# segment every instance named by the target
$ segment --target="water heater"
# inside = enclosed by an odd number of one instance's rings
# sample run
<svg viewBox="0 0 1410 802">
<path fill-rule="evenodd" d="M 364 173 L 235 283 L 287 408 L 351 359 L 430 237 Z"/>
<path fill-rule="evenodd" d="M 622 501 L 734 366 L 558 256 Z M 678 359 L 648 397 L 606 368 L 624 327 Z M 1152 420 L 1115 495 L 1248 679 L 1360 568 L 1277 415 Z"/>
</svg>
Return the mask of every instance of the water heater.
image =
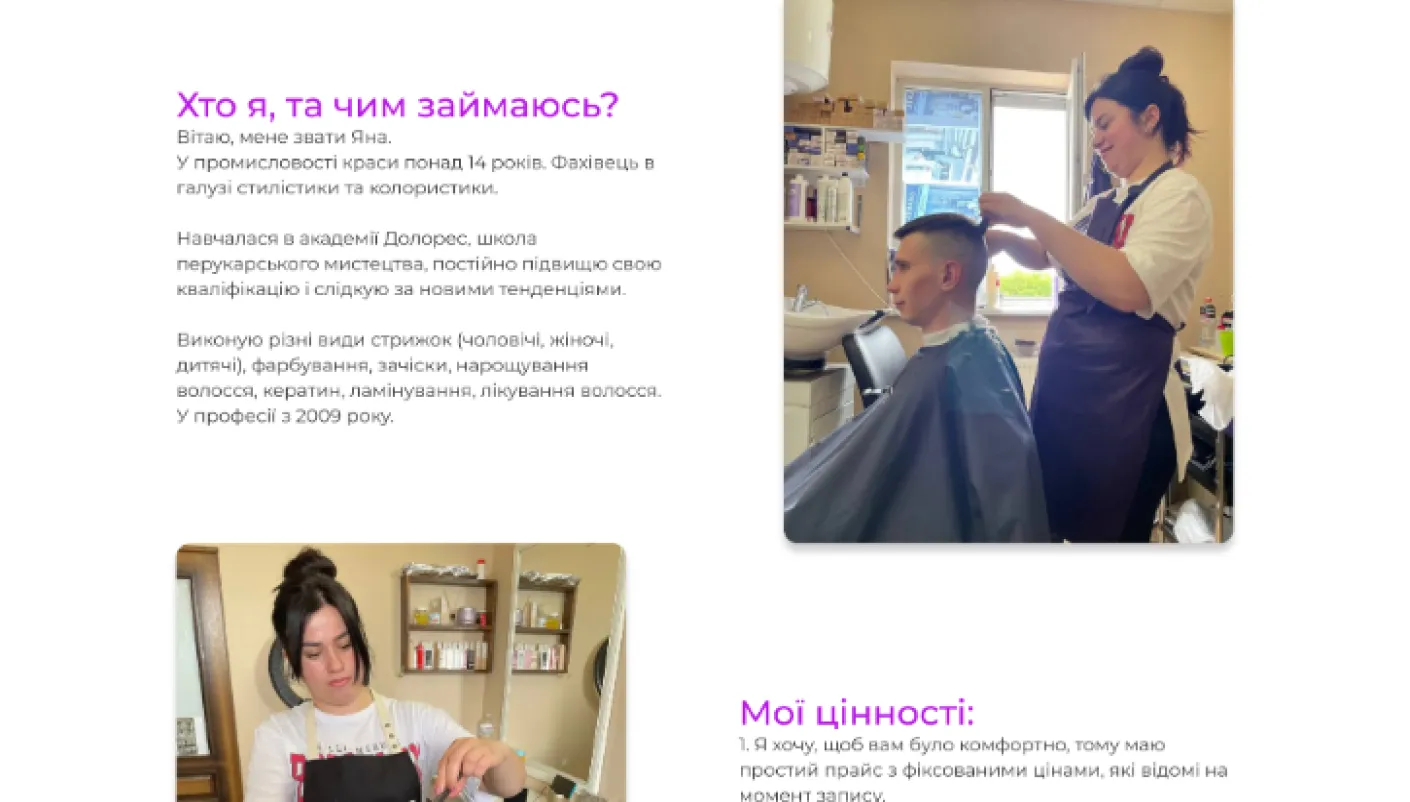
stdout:
<svg viewBox="0 0 1410 802">
<path fill-rule="evenodd" d="M 784 72 L 784 95 L 814 92 L 823 89 L 828 83 L 831 49 L 833 4 L 832 0 L 786 0 L 784 27 L 785 59 Z"/>
</svg>

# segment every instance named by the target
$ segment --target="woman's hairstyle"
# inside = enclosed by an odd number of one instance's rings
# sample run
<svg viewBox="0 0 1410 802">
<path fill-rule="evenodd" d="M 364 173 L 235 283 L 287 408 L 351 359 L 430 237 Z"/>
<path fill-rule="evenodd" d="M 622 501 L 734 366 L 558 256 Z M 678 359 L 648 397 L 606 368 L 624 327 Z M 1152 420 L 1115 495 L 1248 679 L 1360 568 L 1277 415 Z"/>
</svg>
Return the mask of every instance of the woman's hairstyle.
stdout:
<svg viewBox="0 0 1410 802">
<path fill-rule="evenodd" d="M 1097 98 L 1105 98 L 1126 106 L 1135 118 L 1153 104 L 1160 111 L 1159 128 L 1167 151 L 1174 153 L 1176 163 L 1182 162 L 1191 155 L 1190 138 L 1202 132 L 1193 129 L 1188 117 L 1185 96 L 1163 73 L 1164 58 L 1156 48 L 1146 46 L 1123 62 L 1117 72 L 1104 77 L 1101 83 L 1087 98 L 1085 104 L 1085 118 L 1090 122 L 1092 105 Z"/>
<path fill-rule="evenodd" d="M 272 619 L 276 637 L 286 654 L 294 679 L 302 679 L 302 643 L 308 619 L 325 605 L 330 605 L 338 611 L 346 625 L 357 663 L 355 678 L 363 684 L 370 684 L 371 661 L 366 638 L 356 604 L 350 594 L 336 579 L 337 569 L 333 562 L 316 549 L 306 547 L 284 567 L 284 581 L 277 587 Z"/>
</svg>

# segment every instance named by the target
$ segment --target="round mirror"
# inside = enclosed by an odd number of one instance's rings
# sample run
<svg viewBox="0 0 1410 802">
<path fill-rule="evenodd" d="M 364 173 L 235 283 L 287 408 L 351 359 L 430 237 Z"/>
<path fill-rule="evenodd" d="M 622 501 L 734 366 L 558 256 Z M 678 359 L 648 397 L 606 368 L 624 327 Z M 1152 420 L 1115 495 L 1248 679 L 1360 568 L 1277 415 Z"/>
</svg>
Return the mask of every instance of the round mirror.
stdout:
<svg viewBox="0 0 1410 802">
<path fill-rule="evenodd" d="M 289 674 L 284 654 L 277 641 L 273 641 L 271 647 L 268 660 L 269 675 L 271 682 L 277 695 L 288 707 L 293 708 L 306 701 L 296 693 L 289 681 Z"/>
<path fill-rule="evenodd" d="M 608 648 L 608 639 L 604 639 L 597 651 L 594 660 L 594 679 L 597 692 L 600 698 L 602 692 L 605 678 Z"/>
</svg>

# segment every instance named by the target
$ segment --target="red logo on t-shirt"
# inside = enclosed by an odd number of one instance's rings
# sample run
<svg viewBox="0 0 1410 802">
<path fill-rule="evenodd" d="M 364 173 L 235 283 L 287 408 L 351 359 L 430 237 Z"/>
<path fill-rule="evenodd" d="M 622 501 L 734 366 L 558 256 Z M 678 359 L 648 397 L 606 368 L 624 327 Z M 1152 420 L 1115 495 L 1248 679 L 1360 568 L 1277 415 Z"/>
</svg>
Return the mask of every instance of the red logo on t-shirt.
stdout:
<svg viewBox="0 0 1410 802">
<path fill-rule="evenodd" d="M 1128 234 L 1134 220 L 1134 214 L 1125 214 L 1119 222 L 1113 240 L 1113 247 L 1119 249 L 1123 248 Z"/>
<path fill-rule="evenodd" d="M 297 802 L 303 802 L 303 785 L 306 756 L 298 753 L 290 753 L 291 775 L 296 784 L 297 790 Z"/>
</svg>

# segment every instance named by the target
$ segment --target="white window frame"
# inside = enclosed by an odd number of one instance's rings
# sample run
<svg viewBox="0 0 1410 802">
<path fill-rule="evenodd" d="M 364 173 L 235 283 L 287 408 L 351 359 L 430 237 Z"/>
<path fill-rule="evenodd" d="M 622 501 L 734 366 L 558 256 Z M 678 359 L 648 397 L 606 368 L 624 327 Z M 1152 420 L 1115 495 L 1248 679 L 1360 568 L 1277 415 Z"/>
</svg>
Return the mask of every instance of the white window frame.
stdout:
<svg viewBox="0 0 1410 802">
<path fill-rule="evenodd" d="M 902 61 L 893 61 L 891 65 L 891 108 L 903 108 L 906 88 L 977 92 L 981 97 L 981 124 L 983 135 L 980 192 L 988 191 L 992 184 L 993 132 L 993 116 L 992 101 L 994 93 L 1026 93 L 1063 96 L 1066 100 L 1071 130 L 1085 137 L 1085 120 L 1080 126 L 1070 118 L 1074 111 L 1080 121 L 1082 112 L 1081 90 L 1086 57 L 1075 58 L 1071 74 L 1035 72 Z M 900 225 L 904 210 L 905 186 L 903 177 L 904 141 L 891 149 L 887 219 L 889 237 Z M 987 316 L 1047 317 L 1053 310 L 1005 310 L 1001 308 L 983 310 Z M 1081 169 L 1081 153 L 1086 152 L 1085 142 L 1079 143 L 1070 138 L 1068 144 L 1071 161 Z M 1069 164 L 1069 189 L 1079 198 L 1085 182 L 1081 174 L 1073 176 Z"/>
</svg>

